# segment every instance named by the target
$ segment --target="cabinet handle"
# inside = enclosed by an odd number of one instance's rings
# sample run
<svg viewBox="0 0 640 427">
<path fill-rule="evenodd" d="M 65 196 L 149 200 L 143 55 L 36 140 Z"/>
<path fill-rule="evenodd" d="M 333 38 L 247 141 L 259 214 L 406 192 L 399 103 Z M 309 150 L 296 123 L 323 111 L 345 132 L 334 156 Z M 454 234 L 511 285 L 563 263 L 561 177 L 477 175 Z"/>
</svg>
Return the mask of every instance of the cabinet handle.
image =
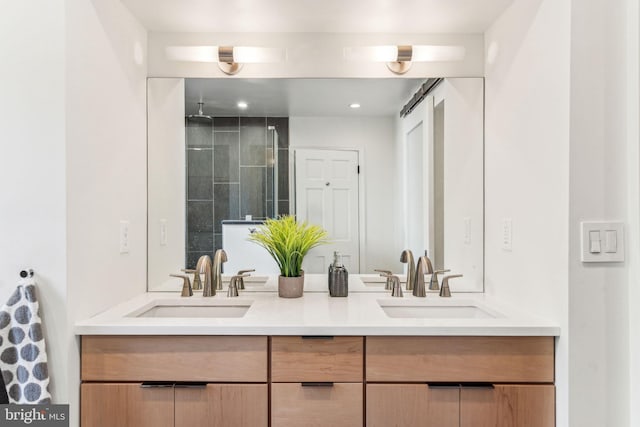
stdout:
<svg viewBox="0 0 640 427">
<path fill-rule="evenodd" d="M 200 389 L 208 387 L 206 382 L 178 382 L 174 384 L 176 388 L 183 388 Z"/>
<path fill-rule="evenodd" d="M 162 382 L 148 381 L 150 382 L 145 382 L 141 383 L 140 387 L 143 388 L 173 388 L 175 384 L 172 382 Z"/>
<path fill-rule="evenodd" d="M 303 387 L 333 387 L 334 383 L 332 382 L 302 382 L 301 385 Z"/>
<path fill-rule="evenodd" d="M 334 336 L 301 336 L 302 339 L 316 339 L 316 340 L 320 339 L 329 340 L 333 340 L 334 338 Z"/>
<path fill-rule="evenodd" d="M 429 383 L 427 384 L 429 388 L 438 389 L 457 389 L 461 387 L 461 383 Z"/>
<path fill-rule="evenodd" d="M 460 385 L 464 388 L 488 389 L 493 389 L 495 388 L 493 384 L 489 383 L 464 383 Z"/>
</svg>

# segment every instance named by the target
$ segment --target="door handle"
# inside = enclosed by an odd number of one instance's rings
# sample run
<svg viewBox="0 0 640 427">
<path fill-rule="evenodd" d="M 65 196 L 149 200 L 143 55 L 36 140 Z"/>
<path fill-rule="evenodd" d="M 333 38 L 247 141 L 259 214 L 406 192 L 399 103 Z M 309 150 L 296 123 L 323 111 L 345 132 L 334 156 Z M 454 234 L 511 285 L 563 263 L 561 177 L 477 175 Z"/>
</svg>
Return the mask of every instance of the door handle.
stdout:
<svg viewBox="0 0 640 427">
<path fill-rule="evenodd" d="M 301 385 L 303 387 L 333 387 L 334 383 L 332 382 L 302 382 Z"/>
<path fill-rule="evenodd" d="M 306 339 L 313 340 L 323 340 L 321 339 L 328 340 L 333 340 L 334 338 L 334 336 L 302 336 L 300 337 L 304 340 Z"/>
<path fill-rule="evenodd" d="M 199 389 L 206 388 L 207 384 L 206 382 L 179 382 L 175 383 L 175 388 L 182 388 Z"/>
<path fill-rule="evenodd" d="M 172 382 L 165 382 L 149 381 L 147 382 L 142 382 L 140 386 L 142 388 L 173 388 L 176 384 Z"/>
</svg>

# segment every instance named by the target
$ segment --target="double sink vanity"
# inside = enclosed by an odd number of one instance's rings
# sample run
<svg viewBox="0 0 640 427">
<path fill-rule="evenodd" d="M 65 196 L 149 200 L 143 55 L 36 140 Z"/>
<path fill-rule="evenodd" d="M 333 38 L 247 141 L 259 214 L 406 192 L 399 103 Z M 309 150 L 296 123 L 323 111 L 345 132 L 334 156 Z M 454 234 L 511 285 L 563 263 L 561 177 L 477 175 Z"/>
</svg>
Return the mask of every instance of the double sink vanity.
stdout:
<svg viewBox="0 0 640 427">
<path fill-rule="evenodd" d="M 248 277 L 239 297 L 227 298 L 226 289 L 207 299 L 198 293 L 185 299 L 176 292 L 148 292 L 76 325 L 76 333 L 81 336 L 81 425 L 155 426 L 490 426 L 539 427 L 555 425 L 554 350 L 558 326 L 526 314 L 520 307 L 507 306 L 480 293 L 456 293 L 450 298 L 441 298 L 434 292 L 421 299 L 406 291 L 402 298 L 392 297 L 383 280 L 373 275 L 350 275 L 348 298 L 329 298 L 326 275 L 306 275 L 304 297 L 291 299 L 277 297 L 277 276 Z"/>
</svg>

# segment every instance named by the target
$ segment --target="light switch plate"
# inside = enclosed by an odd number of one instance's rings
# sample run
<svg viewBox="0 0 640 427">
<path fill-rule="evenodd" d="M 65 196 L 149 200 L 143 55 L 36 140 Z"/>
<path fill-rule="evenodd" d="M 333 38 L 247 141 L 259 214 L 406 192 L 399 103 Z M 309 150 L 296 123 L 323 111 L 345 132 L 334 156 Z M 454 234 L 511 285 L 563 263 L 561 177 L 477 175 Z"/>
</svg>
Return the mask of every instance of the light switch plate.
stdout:
<svg viewBox="0 0 640 427">
<path fill-rule="evenodd" d="M 581 229 L 581 261 L 590 263 L 593 262 L 624 262 L 624 226 L 622 222 L 588 221 L 584 221 L 580 223 Z M 599 236 L 600 241 L 594 244 L 591 240 L 589 236 Z M 593 251 L 594 246 L 598 248 L 598 252 Z"/>
</svg>

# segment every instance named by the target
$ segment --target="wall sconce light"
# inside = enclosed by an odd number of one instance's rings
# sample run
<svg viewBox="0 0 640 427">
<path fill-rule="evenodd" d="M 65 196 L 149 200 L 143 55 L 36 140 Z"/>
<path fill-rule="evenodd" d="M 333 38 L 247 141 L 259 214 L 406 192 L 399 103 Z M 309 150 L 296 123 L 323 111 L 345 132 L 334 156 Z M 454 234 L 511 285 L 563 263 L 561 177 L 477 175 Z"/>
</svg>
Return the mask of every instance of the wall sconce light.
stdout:
<svg viewBox="0 0 640 427">
<path fill-rule="evenodd" d="M 464 59 L 466 50 L 463 46 L 425 45 L 392 45 L 388 46 L 348 47 L 344 49 L 344 57 L 349 60 L 380 62 L 386 62 L 389 69 L 396 74 L 404 74 L 409 70 L 413 62 L 437 62 L 460 61 Z"/>
<path fill-rule="evenodd" d="M 235 46 L 170 46 L 165 49 L 166 58 L 172 61 L 199 62 L 218 63 L 219 68 L 225 73 L 229 75 L 233 75 L 239 72 L 245 63 L 262 63 L 281 62 L 286 61 L 286 50 L 278 48 L 248 47 Z"/>
</svg>

